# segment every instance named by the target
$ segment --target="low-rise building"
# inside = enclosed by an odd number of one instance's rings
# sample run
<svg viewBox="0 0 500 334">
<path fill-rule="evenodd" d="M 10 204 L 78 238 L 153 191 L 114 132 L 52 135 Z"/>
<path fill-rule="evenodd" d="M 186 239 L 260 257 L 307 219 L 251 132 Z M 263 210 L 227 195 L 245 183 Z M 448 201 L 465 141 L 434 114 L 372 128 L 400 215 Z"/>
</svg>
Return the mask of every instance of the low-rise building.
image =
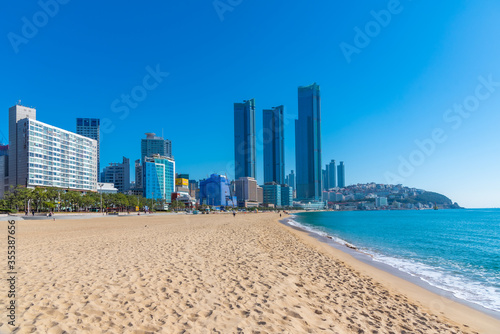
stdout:
<svg viewBox="0 0 500 334">
<path fill-rule="evenodd" d="M 382 207 L 384 207 L 388 205 L 387 197 L 377 197 L 375 200 L 375 205 L 377 208 Z"/>
<path fill-rule="evenodd" d="M 230 183 L 225 175 L 212 174 L 209 178 L 199 181 L 200 190 L 199 194 L 200 198 L 200 204 L 204 204 L 212 206 L 236 206 L 236 197 L 231 194 L 230 187 Z"/>
<path fill-rule="evenodd" d="M 270 182 L 268 183 L 267 183 L 262 186 L 263 190 L 264 198 L 264 204 L 267 205 L 271 204 L 275 207 L 281 207 L 281 186 L 278 184 L 274 182 Z"/>
<path fill-rule="evenodd" d="M 98 193 L 107 194 L 114 194 L 118 193 L 118 189 L 116 188 L 115 187 L 113 183 L 108 183 L 100 182 L 102 183 L 98 183 L 98 187 L 97 191 Z"/>
</svg>

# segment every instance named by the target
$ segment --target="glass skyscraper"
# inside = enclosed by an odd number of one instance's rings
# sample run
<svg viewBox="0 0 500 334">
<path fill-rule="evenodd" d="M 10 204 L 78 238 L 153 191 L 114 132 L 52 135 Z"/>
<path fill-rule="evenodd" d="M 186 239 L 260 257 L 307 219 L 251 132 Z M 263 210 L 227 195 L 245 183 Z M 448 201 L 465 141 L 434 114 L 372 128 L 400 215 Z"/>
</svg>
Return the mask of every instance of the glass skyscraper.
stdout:
<svg viewBox="0 0 500 334">
<path fill-rule="evenodd" d="M 338 173 L 338 187 L 343 188 L 346 186 L 345 181 L 345 167 L 344 162 L 341 161 L 338 166 L 337 169 Z"/>
<path fill-rule="evenodd" d="M 284 143 L 284 106 L 279 106 L 267 110 L 263 110 L 263 135 L 264 157 L 264 183 L 275 182 L 280 185 L 285 183 Z"/>
<path fill-rule="evenodd" d="M 255 110 L 255 99 L 251 99 L 242 103 L 234 103 L 234 138 L 235 160 L 235 179 L 239 179 L 241 177 L 249 177 L 256 178 L 256 145 Z"/>
<path fill-rule="evenodd" d="M 337 187 L 337 181 L 336 164 L 335 160 L 331 160 L 331 161 L 329 164 L 329 169 L 328 167 L 329 175 L 329 180 L 328 189 L 334 188 Z"/>
<path fill-rule="evenodd" d="M 298 200 L 306 200 L 321 201 L 322 197 L 322 166 L 321 157 L 322 153 L 321 148 L 321 126 L 320 87 L 315 83 L 309 86 L 298 87 L 298 118 L 295 122 L 296 172 L 296 195 Z"/>
<path fill-rule="evenodd" d="M 151 157 L 154 155 L 158 155 L 170 158 L 172 158 L 172 146 L 170 140 L 166 140 L 161 137 L 157 137 L 154 133 L 146 133 L 146 138 L 141 140 L 141 159 L 143 166 L 145 161 L 145 157 Z"/>
</svg>

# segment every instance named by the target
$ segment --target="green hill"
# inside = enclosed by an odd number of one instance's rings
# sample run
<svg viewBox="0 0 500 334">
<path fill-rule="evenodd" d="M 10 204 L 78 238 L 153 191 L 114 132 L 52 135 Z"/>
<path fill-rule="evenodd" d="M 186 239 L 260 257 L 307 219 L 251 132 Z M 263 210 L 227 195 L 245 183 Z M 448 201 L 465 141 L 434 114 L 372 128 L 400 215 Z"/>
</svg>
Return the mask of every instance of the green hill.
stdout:
<svg viewBox="0 0 500 334">
<path fill-rule="evenodd" d="M 451 205 L 453 204 L 451 200 L 447 197 L 441 194 L 433 192 L 427 192 L 427 191 L 423 193 L 412 198 L 418 202 L 425 203 L 433 202 L 431 203 L 446 205 Z"/>
</svg>

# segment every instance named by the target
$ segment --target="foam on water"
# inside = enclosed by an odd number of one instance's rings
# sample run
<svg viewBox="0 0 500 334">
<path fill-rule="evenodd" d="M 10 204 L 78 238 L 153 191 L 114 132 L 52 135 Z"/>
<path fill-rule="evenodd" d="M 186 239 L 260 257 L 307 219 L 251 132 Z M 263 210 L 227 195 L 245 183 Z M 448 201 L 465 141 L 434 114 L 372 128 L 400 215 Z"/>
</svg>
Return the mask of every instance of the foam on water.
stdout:
<svg viewBox="0 0 500 334">
<path fill-rule="evenodd" d="M 321 226 L 313 226 L 306 223 L 301 223 L 296 220 L 297 216 L 293 216 L 286 222 L 290 225 L 320 236 L 329 238 L 338 244 L 348 246 L 354 246 L 361 252 L 369 255 L 376 261 L 390 266 L 400 271 L 420 279 L 429 284 L 435 287 L 451 293 L 457 298 L 469 302 L 474 303 L 488 309 L 498 312 L 500 312 L 500 271 L 496 277 L 492 277 L 478 270 L 467 268 L 462 268 L 444 263 L 443 266 L 437 265 L 432 266 L 418 261 L 418 258 L 406 258 L 398 257 L 355 244 L 354 245 L 338 236 L 328 231 L 328 228 Z M 471 279 L 463 275 L 458 274 L 464 271 L 468 271 L 470 276 L 481 277 L 480 281 Z"/>
</svg>

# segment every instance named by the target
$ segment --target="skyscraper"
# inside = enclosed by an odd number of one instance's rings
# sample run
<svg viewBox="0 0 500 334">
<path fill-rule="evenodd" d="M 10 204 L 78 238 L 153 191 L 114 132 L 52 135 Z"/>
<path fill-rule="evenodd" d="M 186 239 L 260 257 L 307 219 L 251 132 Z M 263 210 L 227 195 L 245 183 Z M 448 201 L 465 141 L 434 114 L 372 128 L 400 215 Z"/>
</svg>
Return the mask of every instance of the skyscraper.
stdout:
<svg viewBox="0 0 500 334">
<path fill-rule="evenodd" d="M 249 177 L 256 178 L 256 139 L 255 116 L 255 99 L 251 99 L 242 103 L 234 103 L 234 139 L 235 161 L 235 179 L 239 179 L 241 177 Z"/>
<path fill-rule="evenodd" d="M 291 170 L 290 174 L 288 174 L 285 178 L 285 184 L 289 186 L 290 186 L 292 194 L 292 199 L 296 197 L 295 194 L 295 175 L 293 170 Z"/>
<path fill-rule="evenodd" d="M 287 180 L 286 184 L 287 184 L 293 188 L 295 189 L 295 177 L 294 170 L 291 170 L 290 174 L 288 174 Z"/>
<path fill-rule="evenodd" d="M 324 167 L 326 168 L 322 170 L 322 191 L 324 191 L 328 189 L 329 177 L 329 166 L 328 164 Z"/>
<path fill-rule="evenodd" d="M 311 85 L 298 88 L 298 118 L 295 122 L 295 128 L 296 134 L 295 138 L 297 179 L 296 184 L 297 198 L 300 200 L 308 200 L 321 201 L 322 197 L 322 183 L 321 142 L 321 118 L 320 95 L 320 87 L 315 83 Z"/>
<path fill-rule="evenodd" d="M 76 133 L 83 136 L 93 139 L 97 141 L 97 175 L 100 176 L 100 120 L 93 118 L 76 118 Z"/>
<path fill-rule="evenodd" d="M 146 138 L 141 140 L 141 158 L 142 164 L 144 167 L 145 157 L 151 157 L 154 155 L 159 155 L 165 157 L 172 158 L 172 146 L 170 140 L 165 140 L 164 138 L 155 136 L 155 133 L 146 133 Z"/>
<path fill-rule="evenodd" d="M 335 160 L 331 160 L 331 162 L 327 165 L 329 174 L 328 179 L 329 183 L 328 184 L 327 189 L 329 189 L 337 187 L 337 175 L 336 164 Z"/>
<path fill-rule="evenodd" d="M 275 182 L 279 184 L 284 184 L 285 180 L 284 146 L 284 106 L 282 105 L 269 110 L 263 110 L 263 130 L 264 162 L 264 183 Z"/>
<path fill-rule="evenodd" d="M 346 186 L 345 181 L 345 169 L 344 162 L 341 161 L 338 166 L 338 187 L 343 188 Z"/>
</svg>

